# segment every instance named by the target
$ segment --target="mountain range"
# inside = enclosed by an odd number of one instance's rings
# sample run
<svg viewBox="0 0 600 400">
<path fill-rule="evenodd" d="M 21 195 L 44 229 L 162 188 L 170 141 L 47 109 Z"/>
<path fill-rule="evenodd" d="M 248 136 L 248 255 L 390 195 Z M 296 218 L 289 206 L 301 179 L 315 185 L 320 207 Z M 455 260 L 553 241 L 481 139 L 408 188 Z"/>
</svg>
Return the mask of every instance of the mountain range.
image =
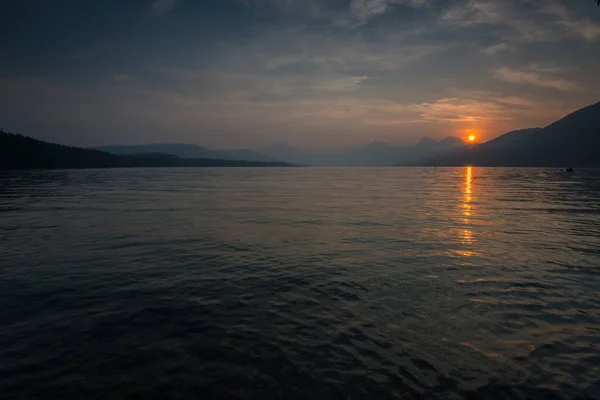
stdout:
<svg viewBox="0 0 600 400">
<path fill-rule="evenodd" d="M 460 138 L 449 137 L 440 141 L 436 141 L 430 138 L 423 138 L 416 146 L 396 147 L 380 141 L 374 141 L 361 148 L 343 151 L 317 152 L 312 153 L 299 151 L 283 144 L 276 144 L 260 150 L 259 151 L 275 159 L 284 160 L 295 163 L 309 165 L 338 166 L 390 166 L 400 162 L 413 162 L 429 156 L 444 154 L 466 145 Z"/>
<path fill-rule="evenodd" d="M 94 149 L 117 155 L 135 155 L 155 153 L 171 154 L 183 158 L 205 158 L 269 162 L 280 161 L 302 165 L 341 166 L 391 166 L 401 161 L 406 162 L 418 160 L 424 157 L 442 154 L 466 145 L 462 140 L 454 137 L 449 137 L 439 142 L 429 138 L 423 138 L 416 146 L 402 147 L 396 147 L 380 141 L 374 141 L 363 147 L 357 149 L 322 152 L 305 152 L 291 147 L 282 143 L 278 143 L 256 150 L 239 149 L 229 150 L 212 150 L 193 144 L 175 144 L 171 143 L 135 145 L 118 145 L 95 147 Z"/>
<path fill-rule="evenodd" d="M 535 128 L 512 131 L 480 145 L 470 146 L 442 156 L 428 158 L 411 164 L 447 166 L 471 165 L 478 166 L 563 167 L 567 166 L 600 167 L 600 102 L 578 110 L 543 128 Z"/>
<path fill-rule="evenodd" d="M 533 128 L 511 131 L 482 144 L 467 144 L 459 138 L 451 137 L 438 141 L 424 137 L 415 146 L 397 147 L 378 141 L 374 141 L 361 148 L 326 152 L 304 152 L 282 143 L 278 143 L 256 150 L 243 149 L 217 150 L 208 149 L 194 144 L 182 144 L 172 143 L 125 146 L 119 145 L 85 149 L 49 143 L 23 136 L 0 131 L 0 168 L 56 168 L 182 166 L 283 166 L 291 164 L 305 165 L 358 166 L 425 165 L 448 166 L 497 166 L 600 167 L 600 102 L 578 110 L 543 128 Z"/>
<path fill-rule="evenodd" d="M 261 167 L 286 166 L 290 164 L 279 162 L 270 162 L 243 160 L 229 160 L 209 158 L 183 158 L 176 155 L 157 152 L 153 152 L 125 155 L 117 155 L 98 150 L 79 148 L 46 142 L 21 135 L 0 131 L 0 169 L 41 169 L 86 168 L 156 167 Z"/>
<path fill-rule="evenodd" d="M 250 161 L 271 162 L 278 161 L 269 157 L 251 150 L 243 149 L 219 150 L 210 150 L 195 144 L 169 143 L 161 144 L 123 145 L 116 145 L 95 147 L 91 149 L 107 152 L 116 155 L 130 155 L 156 153 L 171 154 L 184 159 L 201 158 L 217 159 L 239 161 Z"/>
</svg>

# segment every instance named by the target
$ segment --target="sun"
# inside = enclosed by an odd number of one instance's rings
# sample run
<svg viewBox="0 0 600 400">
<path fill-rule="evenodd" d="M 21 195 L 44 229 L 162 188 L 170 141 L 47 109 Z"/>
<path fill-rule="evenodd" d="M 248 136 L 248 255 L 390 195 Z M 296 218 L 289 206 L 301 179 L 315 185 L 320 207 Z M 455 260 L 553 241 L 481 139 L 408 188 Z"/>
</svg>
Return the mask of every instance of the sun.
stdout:
<svg viewBox="0 0 600 400">
<path fill-rule="evenodd" d="M 470 142 L 474 142 L 476 140 L 476 136 L 472 134 L 468 136 L 468 141 Z"/>
</svg>

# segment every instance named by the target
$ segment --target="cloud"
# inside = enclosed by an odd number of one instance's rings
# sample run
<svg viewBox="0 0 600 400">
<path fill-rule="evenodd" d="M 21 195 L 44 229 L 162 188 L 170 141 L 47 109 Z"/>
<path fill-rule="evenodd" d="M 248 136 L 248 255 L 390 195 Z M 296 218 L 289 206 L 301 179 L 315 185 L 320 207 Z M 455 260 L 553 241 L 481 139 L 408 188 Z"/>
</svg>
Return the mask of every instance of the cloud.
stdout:
<svg viewBox="0 0 600 400">
<path fill-rule="evenodd" d="M 494 93 L 475 93 L 475 97 L 470 97 L 468 91 L 465 97 L 453 97 L 441 98 L 431 102 L 413 103 L 406 103 L 374 99 L 353 99 L 337 100 L 333 102 L 333 107 L 350 111 L 345 117 L 357 119 L 368 124 L 383 126 L 393 126 L 405 124 L 426 123 L 458 124 L 491 123 L 515 121 L 522 115 L 536 113 L 540 108 L 540 104 L 532 100 L 515 96 L 511 97 L 504 97 Z"/>
<path fill-rule="evenodd" d="M 415 8 L 420 7 L 426 4 L 426 0 L 351 0 L 350 7 L 351 13 L 362 23 L 366 22 L 368 19 L 387 12 L 394 4 L 404 4 Z"/>
<path fill-rule="evenodd" d="M 483 53 L 487 55 L 495 55 L 504 52 L 512 51 L 514 48 L 510 46 L 505 43 L 500 43 L 486 48 L 482 50 L 482 54 Z"/>
<path fill-rule="evenodd" d="M 114 73 L 116 74 L 112 74 L 111 79 L 116 83 L 128 83 L 133 81 L 134 79 L 133 77 L 127 74 L 126 74 Z"/>
<path fill-rule="evenodd" d="M 493 98 L 495 102 L 503 104 L 517 108 L 532 109 L 540 108 L 540 103 L 530 99 L 522 97 L 516 96 L 507 96 L 487 95 L 492 98 Z"/>
<path fill-rule="evenodd" d="M 173 9 L 177 4 L 180 0 L 154 0 L 151 5 L 150 8 L 151 13 L 155 15 L 161 15 L 167 13 Z"/>
<path fill-rule="evenodd" d="M 512 38 L 512 41 L 521 42 L 546 42 L 559 41 L 563 38 L 561 36 L 554 27 L 547 24 L 543 24 L 544 26 L 538 21 L 532 20 L 515 20 L 510 22 L 510 24 L 517 34 L 517 37 Z"/>
<path fill-rule="evenodd" d="M 600 23 L 589 18 L 575 17 L 574 12 L 566 8 L 562 2 L 553 0 L 502 1 L 481 0 L 461 0 L 457 1 L 441 15 L 440 20 L 443 25 L 454 28 L 475 28 L 483 26 L 493 26 L 500 30 L 505 29 L 504 40 L 512 42 L 539 42 L 560 41 L 564 40 L 564 31 L 574 37 L 578 37 L 588 41 L 595 41 L 600 39 Z M 573 8 L 577 8 L 580 4 L 573 4 Z"/>
<path fill-rule="evenodd" d="M 318 31 L 305 28 L 291 28 L 268 31 L 250 41 L 221 43 L 219 47 L 219 63 L 226 65 L 229 70 L 242 69 L 248 72 L 279 74 L 335 74 L 376 76 L 385 72 L 398 71 L 408 64 L 418 61 L 429 55 L 446 49 L 452 44 L 431 44 L 423 43 L 410 37 L 406 38 L 402 32 L 386 32 L 380 36 L 378 41 L 368 41 L 359 32 L 341 35 L 327 31 Z"/>
<path fill-rule="evenodd" d="M 360 90 L 362 84 L 371 78 L 367 76 L 351 75 L 329 72 L 323 72 L 308 74 L 264 74 L 253 71 L 230 71 L 201 70 L 174 68 L 164 68 L 157 71 L 161 77 L 158 81 L 165 79 L 171 83 L 171 87 L 188 96 L 196 98 L 201 94 L 200 98 L 210 103 L 230 104 L 251 101 L 257 103 L 267 103 L 273 101 L 278 101 L 283 103 L 297 100 L 334 98 Z"/>
<path fill-rule="evenodd" d="M 428 122 L 421 119 L 412 119 L 366 119 L 362 121 L 367 124 L 376 125 L 382 127 L 396 126 L 408 124 L 418 124 Z"/>
<path fill-rule="evenodd" d="M 272 9 L 289 15 L 300 16 L 309 16 L 313 18 L 323 18 L 328 19 L 336 25 L 362 25 L 372 18 L 390 11 L 394 5 L 404 5 L 416 8 L 426 4 L 431 0 L 350 0 L 338 1 L 316 0 L 237 0 L 241 3 L 250 8 L 263 9 Z"/>
<path fill-rule="evenodd" d="M 410 104 L 408 108 L 413 111 L 418 112 L 423 120 L 429 121 L 459 123 L 466 123 L 490 121 L 505 121 L 514 119 L 514 117 L 507 115 L 507 108 L 494 102 L 469 99 L 451 98 L 443 98 L 431 103 Z"/>
<path fill-rule="evenodd" d="M 445 11 L 441 17 L 441 21 L 447 25 L 459 27 L 467 27 L 485 24 L 495 24 L 505 22 L 509 16 L 503 2 L 486 0 L 468 0 L 465 2 L 459 2 Z"/>
<path fill-rule="evenodd" d="M 271 9 L 275 10 L 280 13 L 290 16 L 298 17 L 323 18 L 333 20 L 337 19 L 337 11 L 329 2 L 317 0 L 239 0 L 237 1 L 249 8 L 260 10 Z"/>
<path fill-rule="evenodd" d="M 496 30 L 495 35 L 506 42 L 536 42 L 557 40 L 558 36 L 544 26 L 549 24 L 543 22 L 531 7 L 527 7 L 528 2 L 514 2 L 483 0 L 467 0 L 457 2 L 443 13 L 441 17 L 442 24 L 451 28 L 474 29 L 493 26 Z"/>
<path fill-rule="evenodd" d="M 567 32 L 574 36 L 580 37 L 588 41 L 595 41 L 600 39 L 600 24 L 587 18 L 575 18 L 571 12 L 561 3 L 554 1 L 545 1 L 539 12 L 555 17 L 556 23 L 566 29 Z"/>
<path fill-rule="evenodd" d="M 552 0 L 501 1 L 491 0 L 455 0 L 439 14 L 439 8 L 426 6 L 439 4 L 431 0 L 263 0 L 236 0 L 248 7 L 258 9 L 271 9 L 298 19 L 305 17 L 325 19 L 330 21 L 333 25 L 358 26 L 366 24 L 375 17 L 392 12 L 395 6 L 402 5 L 414 8 L 428 8 L 428 18 L 433 17 L 438 19 L 441 24 L 434 28 L 440 33 L 449 28 L 474 28 L 484 26 L 496 26 L 499 30 L 504 29 L 504 40 L 518 42 L 537 42 L 560 41 L 562 38 L 555 26 L 558 25 L 571 34 L 589 41 L 600 40 L 600 24 L 590 19 L 582 18 L 578 19 L 560 3 Z M 548 20 L 547 15 L 553 16 L 555 20 Z M 546 17 L 540 17 L 541 12 Z"/>
<path fill-rule="evenodd" d="M 371 78 L 367 76 L 340 76 L 338 77 L 327 78 L 321 81 L 317 81 L 315 86 L 313 86 L 315 89 L 322 90 L 338 92 L 345 92 L 352 91 L 358 89 L 361 84 Z"/>
<path fill-rule="evenodd" d="M 511 83 L 522 85 L 527 85 L 553 89 L 563 91 L 582 91 L 581 86 L 576 83 L 559 77 L 560 69 L 552 67 L 545 67 L 533 65 L 517 70 L 505 67 L 495 70 L 493 76 L 498 79 Z"/>
<path fill-rule="evenodd" d="M 464 91 L 457 97 L 446 97 L 430 102 L 396 105 L 396 110 L 405 109 L 419 114 L 420 121 L 457 127 L 472 126 L 484 127 L 483 132 L 503 127 L 499 133 L 509 130 L 532 126 L 542 125 L 563 115 L 570 109 L 571 105 L 566 106 L 556 99 L 535 99 L 518 96 L 506 96 L 501 93 L 485 91 Z M 379 124 L 386 125 L 384 121 L 389 121 L 392 126 L 394 119 L 391 115 L 386 119 L 382 119 Z M 405 123 L 416 122 L 416 119 L 407 117 L 404 121 Z"/>
</svg>

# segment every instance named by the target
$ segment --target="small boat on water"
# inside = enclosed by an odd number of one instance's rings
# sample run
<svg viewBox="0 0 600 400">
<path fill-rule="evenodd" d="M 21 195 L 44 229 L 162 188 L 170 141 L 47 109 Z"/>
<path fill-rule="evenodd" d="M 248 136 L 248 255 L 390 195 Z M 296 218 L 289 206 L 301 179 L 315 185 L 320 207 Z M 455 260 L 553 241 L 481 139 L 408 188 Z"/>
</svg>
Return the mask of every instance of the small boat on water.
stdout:
<svg viewBox="0 0 600 400">
<path fill-rule="evenodd" d="M 574 172 L 574 169 L 571 167 L 567 167 L 566 169 L 565 167 L 565 172 Z"/>
</svg>

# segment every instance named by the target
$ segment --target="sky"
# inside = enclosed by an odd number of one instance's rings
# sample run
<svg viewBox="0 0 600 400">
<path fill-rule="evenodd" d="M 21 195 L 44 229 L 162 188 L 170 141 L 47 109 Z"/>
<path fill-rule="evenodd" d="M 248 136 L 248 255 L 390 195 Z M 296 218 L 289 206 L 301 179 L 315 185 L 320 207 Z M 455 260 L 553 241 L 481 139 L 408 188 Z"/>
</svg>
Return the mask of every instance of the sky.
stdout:
<svg viewBox="0 0 600 400">
<path fill-rule="evenodd" d="M 591 0 L 105 0 L 14 0 L 4 2 L 0 14 L 0 128 L 45 140 L 79 146 L 176 142 L 193 143 L 213 148 L 257 148 L 277 142 L 305 149 L 349 148 L 380 140 L 397 146 L 414 143 L 424 136 L 440 139 L 450 135 L 464 137 L 474 132 L 481 142 L 514 129 L 543 126 L 579 108 L 600 101 L 600 8 Z"/>
</svg>

